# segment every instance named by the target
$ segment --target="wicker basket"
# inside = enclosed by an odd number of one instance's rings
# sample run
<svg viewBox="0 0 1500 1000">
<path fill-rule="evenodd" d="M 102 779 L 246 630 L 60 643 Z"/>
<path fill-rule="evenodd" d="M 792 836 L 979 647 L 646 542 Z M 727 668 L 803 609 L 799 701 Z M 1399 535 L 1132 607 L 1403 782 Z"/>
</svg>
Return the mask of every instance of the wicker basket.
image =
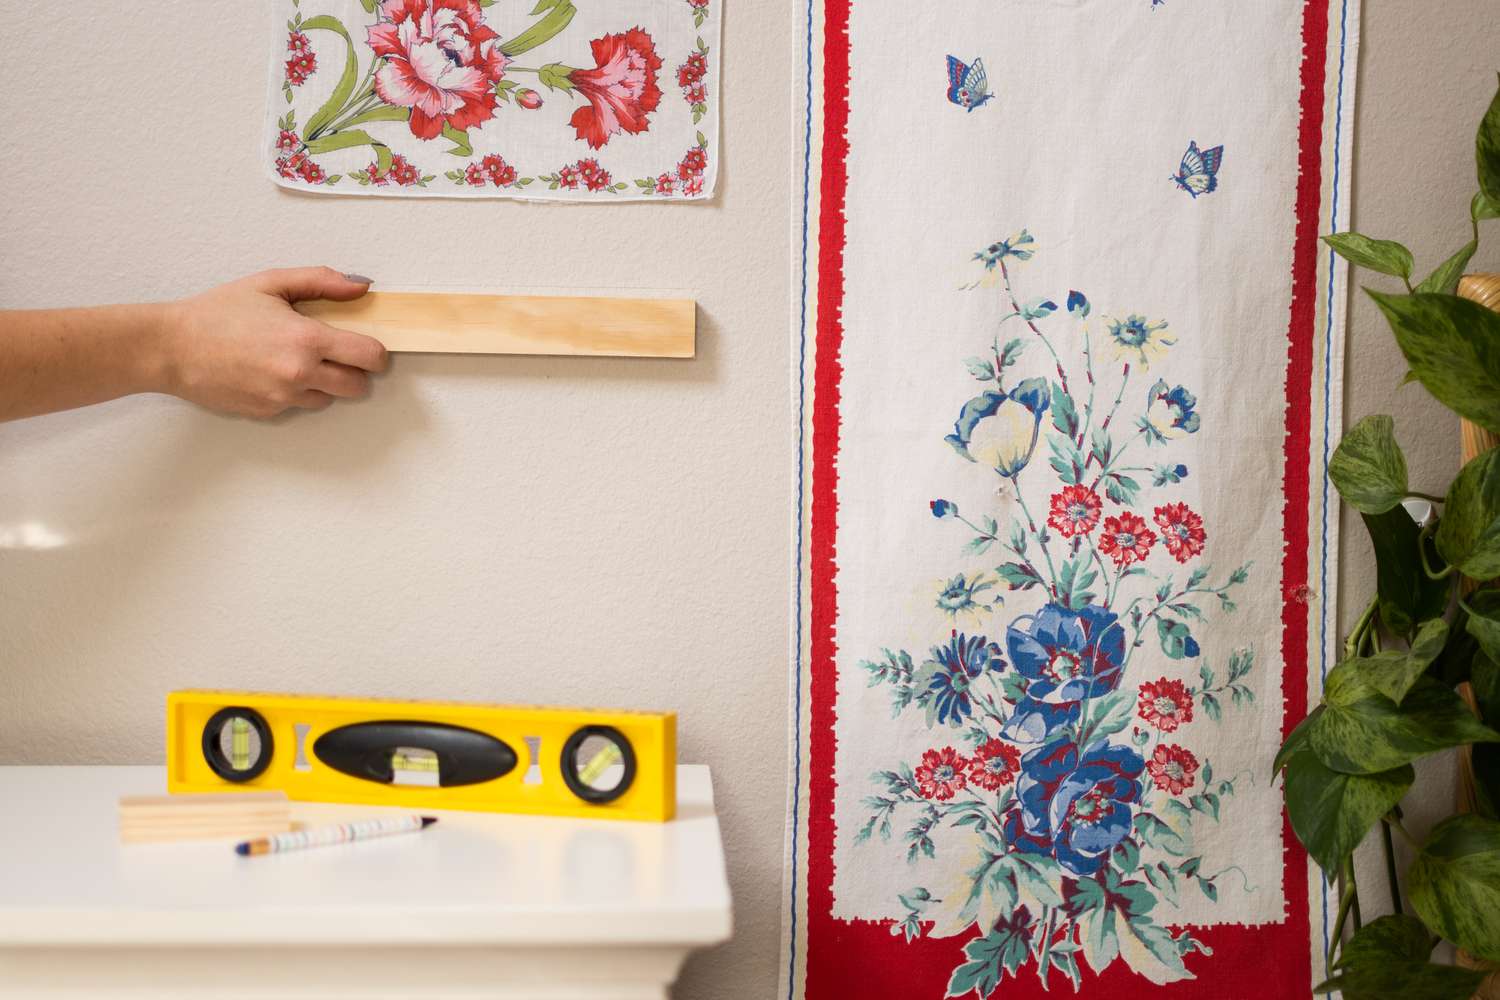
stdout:
<svg viewBox="0 0 1500 1000">
<path fill-rule="evenodd" d="M 1461 279 L 1458 290 L 1459 295 L 1500 312 L 1500 274 L 1468 275 Z M 1475 457 L 1500 445 L 1500 436 L 1461 418 L 1462 463 L 1466 464 Z M 1459 771 L 1457 809 L 1462 812 L 1474 812 L 1477 806 L 1475 782 L 1470 749 L 1465 747 L 1460 750 L 1458 761 Z M 1479 992 L 1475 994 L 1476 1000 L 1500 1000 L 1500 971 L 1486 979 Z M 1500 970 L 1500 964 L 1483 962 L 1458 949 L 1456 963 L 1467 968 Z M 1477 714 L 1477 706 L 1469 684 L 1460 685 L 1459 693 Z"/>
</svg>

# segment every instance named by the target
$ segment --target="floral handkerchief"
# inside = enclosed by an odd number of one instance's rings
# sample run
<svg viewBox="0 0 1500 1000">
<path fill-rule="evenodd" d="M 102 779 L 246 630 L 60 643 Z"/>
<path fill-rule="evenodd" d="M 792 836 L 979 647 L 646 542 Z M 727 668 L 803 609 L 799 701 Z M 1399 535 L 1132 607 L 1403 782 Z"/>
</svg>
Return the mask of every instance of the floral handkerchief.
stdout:
<svg viewBox="0 0 1500 1000">
<path fill-rule="evenodd" d="M 272 178 L 281 186 L 320 193 L 519 198 L 566 200 L 702 199 L 712 196 L 717 170 L 719 0 L 591 0 L 577 7 L 572 0 L 270 0 L 275 15 L 264 156 Z"/>
</svg>

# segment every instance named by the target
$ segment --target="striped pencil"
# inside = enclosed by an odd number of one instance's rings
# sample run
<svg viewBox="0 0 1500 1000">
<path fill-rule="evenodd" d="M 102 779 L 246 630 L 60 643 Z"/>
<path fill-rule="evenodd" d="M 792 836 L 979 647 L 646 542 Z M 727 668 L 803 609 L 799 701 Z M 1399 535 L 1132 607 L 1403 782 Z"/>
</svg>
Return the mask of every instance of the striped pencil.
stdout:
<svg viewBox="0 0 1500 1000">
<path fill-rule="evenodd" d="M 411 815 L 406 817 L 373 819 L 332 825 L 280 834 L 239 843 L 234 849 L 241 856 L 256 856 L 320 846 L 326 846 L 407 833 L 418 832 L 437 822 L 437 817 Z"/>
</svg>

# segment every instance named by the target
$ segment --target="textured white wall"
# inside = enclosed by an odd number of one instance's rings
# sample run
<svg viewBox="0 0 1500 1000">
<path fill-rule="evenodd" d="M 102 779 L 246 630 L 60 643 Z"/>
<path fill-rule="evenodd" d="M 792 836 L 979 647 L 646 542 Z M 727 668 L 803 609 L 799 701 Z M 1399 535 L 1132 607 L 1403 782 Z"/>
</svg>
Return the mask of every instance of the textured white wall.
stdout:
<svg viewBox="0 0 1500 1000">
<path fill-rule="evenodd" d="M 256 157 L 267 39 L 260 4 L 162 0 L 146 7 L 90 1 L 71 5 L 10 5 L 6 33 L 19 41 L 0 69 L 8 110 L 0 232 L 0 306 L 80 304 L 176 296 L 265 265 L 322 262 L 372 275 L 385 287 L 426 285 L 681 290 L 700 299 L 700 358 L 688 362 L 401 356 L 367 402 L 267 426 L 215 418 L 172 400 L 145 397 L 0 428 L 0 762 L 160 761 L 163 692 L 187 685 L 677 708 L 684 759 L 714 766 L 737 904 L 736 941 L 691 961 L 678 995 L 687 998 L 762 998 L 774 992 L 783 804 L 789 474 L 787 282 L 794 12 L 784 0 L 726 2 L 723 173 L 713 205 L 576 206 L 326 199 L 280 193 L 263 180 Z M 1473 176 L 1470 142 L 1479 111 L 1491 93 L 1500 26 L 1490 0 L 1366 0 L 1355 167 L 1355 226 L 1407 241 L 1429 265 L 1460 244 Z M 1361 299 L 1350 327 L 1348 413 L 1393 412 L 1418 484 L 1442 483 L 1457 465 L 1457 429 L 1418 386 L 1398 387 L 1403 366 L 1380 317 Z M 1343 618 L 1350 623 L 1374 573 L 1360 523 L 1345 519 Z M 1425 766 L 1418 813 L 1441 816 L 1451 804 L 1451 768 Z M 1382 877 L 1376 853 L 1362 867 L 1367 914 L 1380 908 Z M 1500 268 L 1496 237 L 1475 266 Z"/>
<path fill-rule="evenodd" d="M 0 303 L 13 308 L 173 297 L 264 266 L 323 262 L 395 285 L 677 290 L 700 301 L 699 356 L 691 361 L 399 356 L 368 401 L 268 426 L 219 418 L 165 397 L 142 398 L 0 427 L 0 537 L 56 535 L 55 549 L 0 548 L 0 762 L 160 762 L 165 695 L 172 687 L 199 686 L 677 709 L 682 760 L 713 766 L 737 905 L 737 940 L 693 962 L 680 993 L 686 997 L 765 994 L 775 981 L 784 790 L 790 432 L 788 376 L 791 7 L 782 0 L 726 4 L 724 50 L 725 140 L 718 198 L 711 204 L 591 206 L 303 197 L 274 189 L 258 164 L 269 24 L 260 0 L 5 5 L 6 34 L 19 46 L 0 65 L 7 119 L 0 215 Z"/>
</svg>

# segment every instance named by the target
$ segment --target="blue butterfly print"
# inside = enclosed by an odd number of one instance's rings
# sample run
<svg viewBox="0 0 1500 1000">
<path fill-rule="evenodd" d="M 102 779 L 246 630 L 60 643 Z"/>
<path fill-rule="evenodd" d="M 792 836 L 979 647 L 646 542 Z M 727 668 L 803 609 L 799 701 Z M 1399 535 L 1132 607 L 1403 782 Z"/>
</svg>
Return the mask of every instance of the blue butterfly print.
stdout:
<svg viewBox="0 0 1500 1000">
<path fill-rule="evenodd" d="M 1195 199 L 1200 195 L 1213 192 L 1218 186 L 1217 176 L 1223 157 L 1223 145 L 1217 146 L 1207 150 L 1201 150 L 1195 141 L 1190 141 L 1188 148 L 1182 158 L 1178 173 L 1170 178 L 1182 189 L 1187 192 Z"/>
<path fill-rule="evenodd" d="M 947 92 L 947 100 L 971 112 L 993 97 L 989 92 L 987 76 L 981 59 L 976 57 L 971 65 L 965 63 L 950 54 L 947 58 L 947 66 L 949 85 Z"/>
</svg>

